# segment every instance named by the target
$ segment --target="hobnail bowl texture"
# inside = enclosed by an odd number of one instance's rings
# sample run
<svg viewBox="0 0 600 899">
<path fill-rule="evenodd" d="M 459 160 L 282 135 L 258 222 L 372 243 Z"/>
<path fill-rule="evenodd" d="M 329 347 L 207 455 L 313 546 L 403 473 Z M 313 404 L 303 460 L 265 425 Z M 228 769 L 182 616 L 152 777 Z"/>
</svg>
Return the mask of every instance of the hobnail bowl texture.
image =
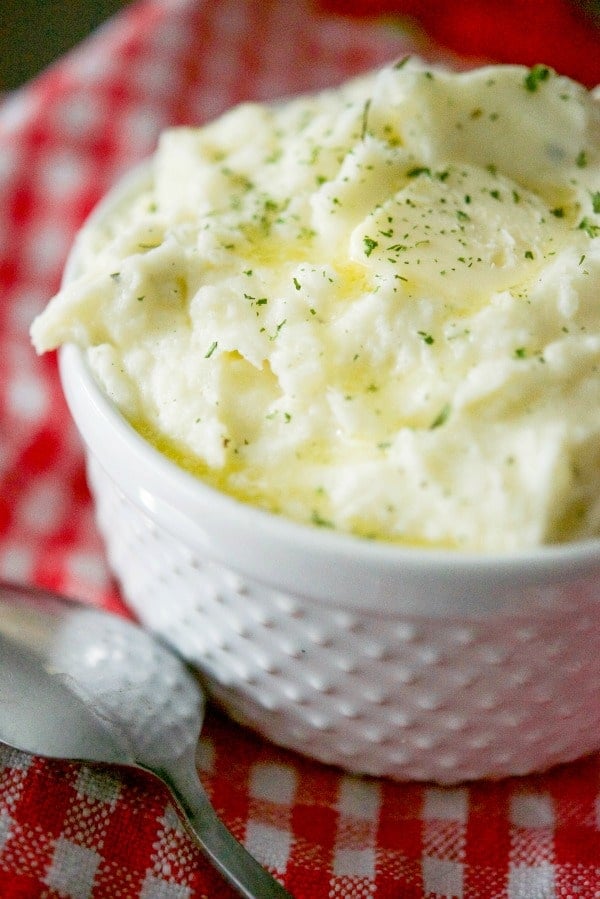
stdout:
<svg viewBox="0 0 600 899">
<path fill-rule="evenodd" d="M 88 446 L 89 479 L 110 562 L 128 603 L 145 626 L 167 639 L 200 672 L 210 694 L 230 715 L 284 746 L 348 770 L 403 779 L 431 779 L 442 783 L 525 773 L 578 757 L 600 746 L 600 629 L 597 622 L 600 590 L 595 546 L 565 547 L 514 559 L 464 558 L 397 549 L 307 529 L 245 507 L 199 483 L 148 447 L 100 394 L 78 350 L 70 346 L 61 352 L 61 369 L 70 406 Z M 196 515 L 179 505 L 173 479 L 197 501 Z M 332 582 L 345 585 L 347 600 L 332 594 Z M 292 588 L 289 576 L 298 578 L 299 589 Z"/>
<path fill-rule="evenodd" d="M 136 509 L 93 464 L 90 473 L 98 504 L 100 524 L 108 544 L 111 562 L 135 611 L 150 628 L 166 636 L 203 673 L 213 696 L 236 718 L 283 745 L 354 770 L 397 777 L 444 781 L 519 773 L 564 760 L 597 747 L 600 730 L 597 601 L 581 597 L 522 614 L 493 615 L 477 620 L 462 618 L 423 619 L 328 608 L 239 575 L 234 569 L 187 549 Z"/>
<path fill-rule="evenodd" d="M 86 446 L 89 479 L 110 563 L 128 603 L 145 626 L 167 639 L 200 673 L 211 696 L 232 716 L 280 745 L 354 772 L 444 783 L 528 773 L 579 757 L 600 747 L 600 626 L 600 540 L 506 555 L 474 555 L 404 548 L 296 524 L 245 505 L 205 485 L 156 451 L 127 424 L 96 384 L 79 349 L 69 345 L 60 351 L 60 372 L 67 401 Z M 105 214 L 115 202 L 109 198 L 94 216 Z M 76 268 L 76 246 L 65 277 Z"/>
</svg>

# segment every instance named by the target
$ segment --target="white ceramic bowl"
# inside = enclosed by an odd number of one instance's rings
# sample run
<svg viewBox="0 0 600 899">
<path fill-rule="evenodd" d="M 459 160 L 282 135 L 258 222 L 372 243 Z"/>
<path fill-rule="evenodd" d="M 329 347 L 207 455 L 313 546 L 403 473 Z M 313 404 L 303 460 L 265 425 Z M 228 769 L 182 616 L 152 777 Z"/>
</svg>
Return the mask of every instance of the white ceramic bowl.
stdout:
<svg viewBox="0 0 600 899">
<path fill-rule="evenodd" d="M 69 345 L 60 352 L 60 371 L 68 404 L 87 448 L 90 482 L 110 562 L 126 600 L 145 625 L 167 639 L 200 671 L 211 695 L 230 715 L 279 744 L 352 771 L 403 779 L 429 779 L 444 783 L 525 773 L 576 758 L 600 747 L 600 625 L 600 540 L 505 555 L 471 555 L 397 547 L 296 524 L 243 504 L 207 486 L 165 458 L 134 431 L 98 388 L 79 349 Z M 143 171 L 121 184 L 94 213 L 93 221 L 108 214 L 143 183 Z M 77 244 L 65 273 L 68 279 L 77 267 Z"/>
</svg>

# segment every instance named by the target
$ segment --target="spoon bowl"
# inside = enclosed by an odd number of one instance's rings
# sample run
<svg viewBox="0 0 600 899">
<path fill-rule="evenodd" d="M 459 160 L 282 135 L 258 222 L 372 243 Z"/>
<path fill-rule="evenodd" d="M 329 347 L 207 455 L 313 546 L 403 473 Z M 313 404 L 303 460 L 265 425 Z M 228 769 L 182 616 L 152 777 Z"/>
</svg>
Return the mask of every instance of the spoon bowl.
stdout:
<svg viewBox="0 0 600 899">
<path fill-rule="evenodd" d="M 290 894 L 252 857 L 219 820 L 199 780 L 195 763 L 195 752 L 203 720 L 205 699 L 198 681 L 177 655 L 142 629 L 127 620 L 41 590 L 0 582 L 0 741 L 19 750 L 46 757 L 132 766 L 151 772 L 167 785 L 203 853 L 239 893 L 248 899 L 282 899 Z"/>
</svg>

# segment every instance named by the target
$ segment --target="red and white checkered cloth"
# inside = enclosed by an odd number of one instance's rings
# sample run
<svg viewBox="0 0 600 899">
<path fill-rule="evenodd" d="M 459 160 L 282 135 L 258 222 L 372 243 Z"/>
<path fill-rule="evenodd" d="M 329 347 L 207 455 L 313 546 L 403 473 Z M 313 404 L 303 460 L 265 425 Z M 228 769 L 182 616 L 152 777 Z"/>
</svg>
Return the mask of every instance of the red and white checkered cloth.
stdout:
<svg viewBox="0 0 600 899">
<path fill-rule="evenodd" d="M 415 32 L 329 14 L 307 0 L 141 0 L 50 69 L 0 104 L 0 576 L 42 584 L 124 613 L 108 571 L 94 523 L 82 465 L 82 452 L 59 389 L 54 358 L 36 358 L 28 343 L 28 325 L 56 289 L 67 250 L 86 213 L 124 169 L 152 151 L 164 125 L 202 122 L 244 98 L 264 99 L 328 85 L 415 49 Z M 299 899 L 460 897 L 471 899 L 597 899 L 600 895 L 600 757 L 593 757 L 540 776 L 450 788 L 350 777 L 272 746 L 210 710 L 197 756 L 200 773 L 219 814 L 232 831 Z M 205 862 L 177 816 L 165 790 L 148 775 L 130 770 L 100 769 L 33 758 L 0 747 L 0 899 L 197 899 L 232 895 Z"/>
</svg>

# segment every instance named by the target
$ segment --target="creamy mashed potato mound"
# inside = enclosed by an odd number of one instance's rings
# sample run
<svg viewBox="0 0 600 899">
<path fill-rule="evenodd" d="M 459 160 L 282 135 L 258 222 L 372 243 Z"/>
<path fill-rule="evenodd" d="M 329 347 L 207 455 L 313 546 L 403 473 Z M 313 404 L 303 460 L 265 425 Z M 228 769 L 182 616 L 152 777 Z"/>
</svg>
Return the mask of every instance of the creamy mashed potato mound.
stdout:
<svg viewBox="0 0 600 899">
<path fill-rule="evenodd" d="M 501 552 L 600 534 L 600 107 L 597 96 L 545 67 L 492 66 L 456 74 L 409 59 L 335 89 L 274 105 L 244 104 L 202 128 L 176 128 L 163 133 L 145 187 L 117 211 L 85 229 L 79 240 L 78 271 L 32 325 L 32 338 L 40 353 L 71 341 L 85 348 L 90 366 L 107 394 L 144 436 L 181 465 L 239 499 L 306 523 L 412 545 Z"/>
</svg>

